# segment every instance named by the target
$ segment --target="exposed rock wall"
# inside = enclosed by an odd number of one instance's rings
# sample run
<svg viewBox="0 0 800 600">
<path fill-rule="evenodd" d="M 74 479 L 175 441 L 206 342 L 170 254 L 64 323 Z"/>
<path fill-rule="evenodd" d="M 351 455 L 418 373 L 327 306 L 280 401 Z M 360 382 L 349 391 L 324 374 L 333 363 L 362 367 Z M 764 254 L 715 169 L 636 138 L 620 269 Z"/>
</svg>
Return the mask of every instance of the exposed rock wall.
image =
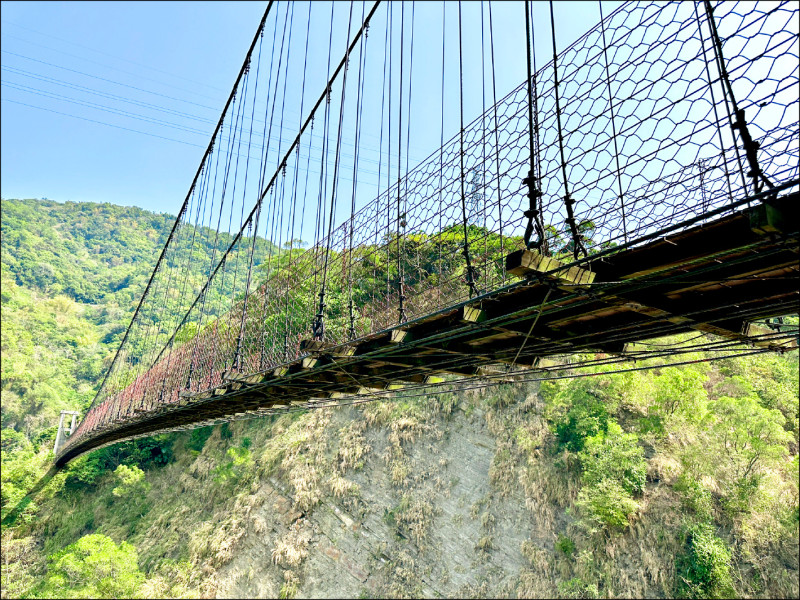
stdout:
<svg viewBox="0 0 800 600">
<path fill-rule="evenodd" d="M 432 399 L 427 410 L 408 409 L 391 405 L 331 410 L 320 433 L 330 463 L 342 456 L 336 441 L 354 428 L 361 432 L 363 457 L 342 475 L 359 491 L 338 498 L 333 494 L 324 495 L 307 511 L 298 506 L 294 489 L 279 472 L 262 482 L 257 494 L 262 500 L 231 559 L 216 572 L 216 595 L 221 598 L 290 596 L 305 597 L 365 597 L 408 596 L 440 597 L 499 596 L 551 597 L 558 593 L 558 585 L 576 573 L 576 561 L 555 546 L 560 537 L 572 533 L 574 519 L 567 509 L 577 490 L 576 474 L 554 465 L 560 458 L 547 449 L 552 438 L 543 421 L 534 388 L 465 392 L 446 409 Z M 640 544 L 622 544 L 618 553 L 608 560 L 631 572 L 624 579 L 628 589 L 652 596 L 667 596 L 669 581 L 661 573 L 663 561 L 641 552 Z M 532 432 L 539 445 L 528 456 L 513 439 L 521 429 Z M 655 567 L 639 584 L 633 585 L 634 573 L 647 572 L 648 557 Z M 649 552 L 658 552 L 658 543 Z"/>
</svg>

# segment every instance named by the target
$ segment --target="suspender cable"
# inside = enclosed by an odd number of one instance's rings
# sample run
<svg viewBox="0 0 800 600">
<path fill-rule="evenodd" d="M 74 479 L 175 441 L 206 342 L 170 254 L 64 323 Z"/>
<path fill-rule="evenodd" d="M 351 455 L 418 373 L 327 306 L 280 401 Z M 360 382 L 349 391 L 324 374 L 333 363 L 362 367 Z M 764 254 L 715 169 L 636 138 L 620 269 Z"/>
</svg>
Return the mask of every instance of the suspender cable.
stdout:
<svg viewBox="0 0 800 600">
<path fill-rule="evenodd" d="M 404 217 L 401 213 L 401 174 L 402 152 L 402 124 L 403 112 L 404 40 L 404 11 L 405 3 L 401 3 L 400 42 L 400 65 L 398 110 L 399 114 L 397 132 L 398 141 L 397 188 L 396 216 L 397 246 L 398 288 L 399 295 L 398 322 L 403 324 L 407 319 L 404 302 L 406 298 L 404 284 L 405 284 L 403 259 L 402 255 L 401 240 L 404 236 L 404 230 L 406 223 Z"/>
<path fill-rule="evenodd" d="M 283 261 L 282 257 L 284 249 L 283 234 L 283 225 L 285 219 L 288 223 L 286 216 L 286 188 L 287 180 L 286 173 L 288 164 L 284 163 L 282 168 L 281 175 L 280 190 L 278 194 L 280 198 L 277 203 L 281 214 L 278 218 L 278 238 L 276 264 L 276 272 L 280 273 L 283 266 Z M 289 346 L 288 331 L 284 328 L 283 335 L 283 351 L 282 355 L 284 359 L 289 354 Z M 289 293 L 289 282 L 288 278 L 284 278 L 284 289 L 278 291 L 286 297 Z M 276 333 L 272 338 L 277 342 L 279 323 L 278 319 L 273 321 Z M 280 298 L 276 296 L 274 305 L 278 305 Z"/>
<path fill-rule="evenodd" d="M 599 9 L 601 20 L 600 22 L 603 42 L 603 52 L 606 75 L 606 81 L 609 100 L 610 116 L 614 146 L 614 154 L 616 165 L 616 172 L 622 218 L 623 234 L 625 243 L 628 243 L 627 225 L 624 198 L 621 179 L 621 172 L 619 160 L 619 152 L 617 140 L 613 99 L 610 82 L 610 75 L 607 51 L 608 47 L 606 36 L 605 25 L 602 8 L 602 0 L 598 0 Z"/>
<path fill-rule="evenodd" d="M 292 213 L 290 243 L 288 251 L 290 263 L 292 259 L 295 235 L 295 223 L 297 196 L 297 189 L 299 181 L 299 171 L 301 156 L 299 142 L 296 149 L 295 164 L 295 171 L 292 202 Z M 310 20 L 312 3 L 310 1 L 307 20 L 307 26 L 303 64 L 303 78 L 301 88 L 299 127 L 302 127 L 303 111 L 304 106 L 309 42 L 310 38 Z M 311 144 L 310 139 L 304 191 L 300 220 L 300 237 L 303 231 L 308 182 L 308 172 L 310 164 Z M 285 329 L 287 333 L 293 329 L 290 319 L 291 308 L 290 303 L 290 294 L 286 294 L 285 319 Z M 291 357 L 287 347 L 287 353 L 284 359 L 289 361 Z M 313 123 L 312 126 L 312 134 L 309 138 L 313 137 Z M 263 347 L 263 334 L 262 336 L 262 349 Z M 263 369 L 263 364 L 258 368 Z"/>
<path fill-rule="evenodd" d="M 459 67 L 460 115 L 460 179 L 463 234 L 464 238 L 463 243 L 463 249 L 462 253 L 466 262 L 466 282 L 469 288 L 469 292 L 470 298 L 477 294 L 475 287 L 475 269 L 471 263 L 469 248 L 466 205 L 464 185 L 465 174 L 464 167 L 464 104 L 463 81 L 463 58 L 462 35 L 462 24 L 461 1 L 459 0 Z"/>
<path fill-rule="evenodd" d="M 321 155 L 322 161 L 318 191 L 314 250 L 316 254 L 324 237 L 324 206 L 323 201 L 327 194 L 327 174 L 330 118 L 331 87 L 329 84 L 326 90 L 326 104 L 323 122 L 323 141 Z M 312 322 L 312 340 L 324 340 L 324 293 L 321 287 L 319 295 L 319 306 L 316 314 Z M 334 3 L 331 3 L 331 17 L 328 54 L 328 75 L 330 72 L 330 62 L 332 51 L 332 39 L 334 19 Z M 314 290 L 316 294 L 319 268 L 315 268 Z M 346 62 L 349 57 L 345 57 Z"/>
<path fill-rule="evenodd" d="M 231 194 L 231 200 L 228 225 L 228 232 L 230 236 L 233 218 L 233 211 L 236 200 L 236 187 L 238 182 L 239 164 L 241 156 L 242 142 L 244 131 L 244 123 L 246 108 L 250 68 L 249 63 L 245 75 L 243 92 L 240 106 L 241 124 L 236 127 L 239 134 L 236 146 L 236 159 L 233 176 L 233 184 Z M 235 256 L 235 265 L 233 269 L 233 278 L 230 290 L 230 309 L 225 316 L 229 324 L 224 330 L 225 334 L 233 329 L 233 324 L 238 273 L 240 252 L 238 250 Z M 226 346 L 223 341 L 221 345 L 222 370 L 221 377 L 223 381 L 228 374 L 227 365 Z M 242 202 L 240 222 L 240 228 L 244 228 L 244 196 Z M 221 284 L 224 290 L 225 272 L 224 270 Z M 168 365 L 172 356 L 172 346 L 168 357 Z M 248 147 L 248 165 L 249 163 L 249 145 Z"/>
<path fill-rule="evenodd" d="M 349 56 L 351 51 L 347 49 L 345 57 L 346 61 L 343 75 L 337 136 L 337 142 L 334 161 L 334 168 L 328 225 L 327 229 L 322 284 L 319 296 L 320 300 L 315 330 L 315 339 L 324 340 L 324 318 L 325 298 L 330 251 L 333 241 L 333 224 L 337 197 L 339 168 L 341 152 L 342 132 L 344 113 Z M 348 21 L 347 39 L 349 40 L 352 21 L 353 1 L 351 0 Z"/>
<path fill-rule="evenodd" d="M 150 314 L 142 313 L 142 319 L 149 318 L 150 324 L 145 335 L 143 357 L 155 354 L 162 324 L 168 320 L 169 316 L 165 311 L 168 295 L 172 287 L 171 282 L 175 267 L 178 261 L 177 257 L 180 235 L 185 226 L 181 224 L 176 231 L 175 241 L 172 245 L 171 259 L 167 257 L 161 268 L 162 275 L 167 270 L 169 274 L 162 277 L 155 281 L 150 291 L 151 297 L 164 296 L 161 301 L 156 299 L 155 304 L 150 310 Z M 191 214 L 197 191 L 197 188 L 193 188 L 187 214 Z M 201 170 L 201 192 L 202 184 L 205 180 L 206 167 L 205 164 Z M 152 333 L 154 347 L 150 348 L 149 340 Z M 116 380 L 112 379 L 112 390 L 116 387 Z M 159 285 L 165 283 L 163 292 L 159 289 Z M 149 390 L 145 388 L 142 401 Z"/>
<path fill-rule="evenodd" d="M 207 190 L 207 184 L 210 172 L 210 168 L 204 169 L 204 173 L 201 177 L 201 183 L 198 198 L 198 202 L 195 217 L 195 225 L 192 235 L 191 248 L 186 262 L 184 284 L 183 286 L 185 290 L 189 274 L 191 271 L 194 261 L 192 260 L 194 251 L 195 239 L 198 228 L 202 227 L 202 223 L 200 220 L 200 206 L 203 205 L 203 212 L 205 212 L 205 197 Z M 177 313 L 174 318 L 177 322 Z M 180 298 L 183 299 L 183 291 Z M 189 368 L 191 371 L 191 362 Z"/>
<path fill-rule="evenodd" d="M 392 8 L 390 4 L 387 10 L 386 17 L 384 48 L 383 75 L 382 81 L 381 96 L 380 134 L 379 137 L 379 156 L 377 174 L 377 189 L 378 207 L 375 212 L 381 211 L 380 201 L 381 189 L 380 184 L 382 171 L 383 145 L 385 110 L 386 89 L 387 77 L 387 64 L 390 24 L 389 16 Z M 389 291 L 389 255 L 388 244 L 386 244 L 387 249 L 386 272 L 386 294 L 388 299 Z M 389 180 L 387 176 L 387 233 L 390 227 L 390 220 L 388 195 Z M 377 239 L 378 224 L 380 215 L 376 215 L 376 237 Z M 376 246 L 378 241 L 376 238 Z"/>
<path fill-rule="evenodd" d="M 556 110 L 558 129 L 559 149 L 560 153 L 565 195 L 564 200 L 568 216 L 565 221 L 569 226 L 572 235 L 573 255 L 577 261 L 579 250 L 586 256 L 587 252 L 583 245 L 575 222 L 573 206 L 574 202 L 569 193 L 565 158 L 563 145 L 563 133 L 561 121 L 558 74 L 557 67 L 557 57 L 555 37 L 555 31 L 553 7 L 553 2 L 550 0 L 550 9 L 553 55 L 554 84 L 556 103 Z"/>
<path fill-rule="evenodd" d="M 201 306 L 197 329 L 198 333 L 195 337 L 189 363 L 189 368 L 184 389 L 190 390 L 195 367 L 195 361 L 199 342 L 201 338 L 201 334 L 203 322 L 205 315 L 205 295 Z M 206 234 L 204 240 L 204 246 L 208 248 L 210 241 L 211 233 L 211 222 L 213 217 L 214 207 L 214 193 L 212 190 L 208 216 L 208 225 L 205 225 L 206 220 L 205 215 L 205 206 L 202 220 L 201 222 L 206 229 Z M 214 180 L 214 190 L 216 181 L 216 169 L 218 166 L 219 156 L 220 152 L 216 152 L 216 162 Z M 210 164 L 207 173 L 207 180 L 210 181 L 211 177 L 210 173 L 211 169 Z M 208 192 L 208 182 L 206 185 L 206 195 Z M 263 38 L 263 28 L 260 37 Z"/>
<path fill-rule="evenodd" d="M 277 16 L 273 36 L 272 49 L 268 74 L 267 98 L 265 104 L 262 153 L 258 187 L 261 191 L 265 179 L 267 167 L 269 163 L 269 152 L 272 139 L 272 126 L 273 126 L 282 59 L 285 42 L 286 16 L 284 24 L 277 68 L 275 72 L 275 93 L 273 94 L 272 78 L 274 59 L 274 50 L 277 40 Z M 274 226 L 276 210 L 275 206 L 276 198 L 274 188 L 272 188 L 268 212 L 270 223 L 265 229 L 269 231 L 269 239 L 271 243 L 274 238 Z M 260 365 L 264 362 L 266 347 L 266 318 L 261 318 L 260 341 L 259 347 Z M 266 310 L 269 297 L 275 293 L 265 282 L 262 292 L 262 302 Z M 273 247 L 267 254 L 267 260 L 266 275 L 270 276 L 272 259 L 275 252 Z M 257 212 L 261 211 L 262 198 L 257 201 L 258 208 Z M 269 102 L 272 97 L 272 103 L 271 108 Z"/>
<path fill-rule="evenodd" d="M 223 175 L 221 191 L 220 211 L 219 211 L 217 227 L 217 236 L 212 254 L 212 260 L 209 266 L 209 282 L 213 276 L 212 272 L 216 251 L 217 240 L 221 227 L 221 219 L 224 208 L 228 182 L 233 154 L 233 148 L 238 136 L 239 130 L 239 118 L 242 113 L 242 108 L 244 101 L 243 95 L 239 94 L 234 100 L 236 107 L 232 112 L 231 116 L 230 131 L 223 168 Z M 213 363 L 217 346 L 217 340 L 215 335 L 209 350 L 209 384 L 213 374 Z M 170 345 L 182 323 L 175 330 L 172 337 L 168 343 Z M 215 313 L 219 314 L 218 306 L 219 300 L 218 298 Z M 166 347 L 161 352 L 154 362 L 154 365 L 158 360 Z M 224 290 L 224 275 L 225 271 L 223 271 L 223 280 L 221 286 Z M 245 78 L 247 78 L 247 68 L 245 71 Z M 216 188 L 216 173 L 214 187 Z M 191 310 L 187 312 L 187 317 Z M 233 204 L 233 198 L 230 203 Z M 215 321 L 219 320 L 218 316 Z"/>
<path fill-rule="evenodd" d="M 495 147 L 497 194 L 497 200 L 499 227 L 500 243 L 500 256 L 505 257 L 502 212 L 501 189 L 500 155 L 499 132 L 499 126 L 497 108 L 496 75 L 493 30 L 492 7 L 491 0 L 488 1 L 489 30 L 492 72 L 492 95 Z M 502 270 L 502 280 L 504 283 L 506 278 L 505 267 L 505 261 L 501 260 L 500 266 Z"/>
<path fill-rule="evenodd" d="M 389 38 L 389 57 L 388 64 L 389 68 L 388 87 L 388 121 L 387 144 L 387 190 L 386 195 L 387 237 L 391 229 L 391 200 L 390 188 L 392 157 L 391 158 L 392 138 L 392 127 L 391 123 L 392 109 L 392 91 L 393 51 L 394 28 L 393 23 L 393 9 L 394 3 L 390 2 L 387 11 Z M 391 250 L 391 244 L 387 241 L 386 248 L 387 255 L 386 282 L 386 290 L 387 304 L 391 293 L 391 281 L 390 276 L 391 258 L 390 254 Z"/>
<path fill-rule="evenodd" d="M 411 107 L 413 94 L 412 95 L 414 56 L 414 37 L 415 15 L 415 0 L 411 1 L 411 23 L 410 30 L 411 34 L 409 54 L 408 90 L 406 128 L 405 169 L 403 183 L 404 187 L 403 202 L 403 218 L 401 224 L 403 227 L 403 254 L 406 255 L 406 241 L 405 234 L 407 230 L 409 221 L 408 208 L 408 179 L 410 155 L 410 135 L 412 119 Z M 404 264 L 403 277 L 405 281 L 405 266 Z M 419 259 L 419 253 L 415 254 Z"/>
<path fill-rule="evenodd" d="M 294 3 L 292 3 L 291 13 L 289 21 L 289 37 L 286 45 L 287 49 L 286 60 L 284 71 L 284 82 L 281 103 L 281 114 L 278 133 L 278 152 L 279 158 L 281 154 L 283 138 L 282 137 L 285 119 L 286 97 L 288 86 L 289 67 L 292 47 L 291 43 L 293 27 L 293 23 Z M 280 215 L 279 222 L 282 226 L 285 218 L 286 222 L 286 231 L 288 237 L 289 220 L 286 216 L 286 181 L 287 163 L 290 155 L 286 155 L 279 164 L 280 169 L 282 165 L 282 174 L 280 196 Z M 283 227 L 279 227 L 278 240 L 278 251 L 279 257 L 283 252 L 284 245 L 283 238 Z M 289 352 L 288 329 L 284 329 L 284 358 L 288 357 Z M 289 293 L 289 282 L 288 278 L 284 278 L 286 285 L 283 295 L 288 297 Z M 277 328 L 279 322 L 275 320 L 275 327 Z"/>
<path fill-rule="evenodd" d="M 733 202 L 733 198 L 731 180 L 727 159 L 725 146 L 722 136 L 722 129 L 719 125 L 721 121 L 719 115 L 709 67 L 709 61 L 706 52 L 706 41 L 702 29 L 697 5 L 695 2 L 694 6 L 695 16 L 703 50 L 703 60 L 708 82 L 708 86 L 711 96 L 714 113 L 717 132 L 719 140 L 719 145 L 723 160 L 723 164 L 727 185 L 729 201 Z M 705 206 L 703 210 L 707 210 Z"/>
<path fill-rule="evenodd" d="M 541 159 L 541 151 L 540 134 L 538 118 L 538 96 L 537 71 L 535 50 L 535 30 L 533 26 L 533 15 L 531 10 L 531 45 L 533 56 L 533 77 L 532 81 L 533 85 L 533 117 L 535 152 L 535 162 L 537 178 L 537 189 L 541 190 L 541 180 L 542 176 Z M 543 217 L 542 194 L 540 193 L 538 197 L 538 213 L 536 221 L 542 234 L 542 240 L 540 250 L 544 254 L 549 255 L 549 246 L 543 222 Z"/>
<path fill-rule="evenodd" d="M 471 192 L 476 202 L 480 202 L 481 206 L 480 210 L 482 218 L 482 223 L 478 226 L 482 227 L 481 236 L 482 234 L 484 242 L 483 261 L 483 277 L 485 282 L 491 281 L 487 278 L 488 273 L 487 269 L 489 265 L 488 254 L 488 234 L 486 208 L 486 197 L 485 193 L 486 185 L 486 165 L 487 161 L 486 150 L 486 96 L 485 83 L 486 79 L 485 50 L 485 20 L 483 2 L 480 6 L 481 34 L 481 146 L 481 154 L 482 162 L 479 170 L 481 190 L 479 194 L 476 188 L 477 184 L 476 182 Z M 472 179 L 477 182 L 477 175 Z"/>
<path fill-rule="evenodd" d="M 211 221 L 213 217 L 215 192 L 216 192 L 217 178 L 219 167 L 219 159 L 222 152 L 217 151 L 214 169 L 214 176 L 211 194 L 212 201 L 209 213 L 209 229 L 211 229 Z M 212 254 L 211 261 L 209 265 L 209 278 L 213 267 L 217 249 L 223 202 L 220 203 L 217 227 L 215 229 L 215 236 L 212 248 Z M 206 314 L 207 294 L 203 292 L 202 297 L 202 303 L 201 307 L 199 328 L 201 328 L 203 320 Z M 192 358 L 192 363 L 197 352 L 200 336 L 198 335 L 195 340 Z M 190 375 L 187 379 L 186 387 L 188 390 L 191 386 L 191 378 L 192 372 L 190 369 Z"/>
<path fill-rule="evenodd" d="M 278 136 L 278 159 L 281 155 L 282 134 L 284 118 L 284 111 L 293 26 L 294 4 L 291 4 L 291 15 L 288 6 L 284 23 L 275 83 L 275 93 L 270 114 L 266 148 L 259 178 L 259 191 L 266 175 L 266 169 L 269 162 L 269 140 L 271 136 L 277 102 L 278 86 L 281 74 L 281 67 L 284 63 L 283 58 L 283 48 L 287 47 L 287 53 L 284 70 L 284 80 L 281 104 L 281 113 Z M 277 198 L 273 187 L 271 203 L 269 203 L 270 225 L 265 227 L 265 238 L 269 240 L 273 247 L 266 256 L 267 274 L 271 272 L 273 255 L 281 252 L 282 244 L 280 235 L 276 253 L 274 248 L 276 216 L 278 212 Z M 262 315 L 258 326 L 259 336 L 259 363 L 263 362 L 263 356 L 265 349 L 265 341 L 266 307 L 270 298 L 275 296 L 276 290 L 269 289 L 265 282 L 262 296 Z M 256 236 L 258 231 L 258 224 L 263 199 L 259 199 L 256 204 Z M 281 182 L 281 212 L 283 205 L 283 193 L 285 178 Z M 251 255 L 251 266 L 248 272 L 249 279 L 254 258 Z M 286 38 L 287 19 L 289 30 L 288 42 Z M 252 241 L 254 254 L 256 242 L 256 237 Z M 283 172 L 285 176 L 286 157 L 283 163 Z M 265 114 L 265 132 L 267 118 Z M 245 297 L 245 307 L 248 302 Z"/>
<path fill-rule="evenodd" d="M 247 227 L 248 233 L 252 232 L 252 219 L 245 222 L 244 215 L 246 194 L 247 180 L 246 176 L 249 168 L 252 137 L 250 136 L 247 143 L 247 159 L 245 162 L 245 179 L 242 185 L 243 189 L 241 199 L 240 224 L 240 229 Z M 231 322 L 230 331 L 234 330 L 232 321 L 235 315 L 235 308 L 237 292 L 237 284 L 240 259 L 242 253 L 240 248 L 235 255 L 235 263 L 231 293 L 231 297 L 230 310 L 228 315 Z M 241 152 L 244 135 L 244 123 L 246 112 L 242 116 L 242 129 L 237 149 L 236 165 L 234 175 L 231 209 L 231 215 L 236 197 L 236 188 L 238 183 L 239 163 L 242 156 Z M 249 71 L 250 65 L 248 65 L 248 77 L 245 81 L 244 94 L 244 106 L 246 107 L 249 78 Z M 232 225 L 229 221 L 229 232 Z M 286 23 L 284 21 L 284 37 Z M 256 205 L 260 205 L 260 201 L 257 200 Z M 252 134 L 252 121 L 250 131 Z M 252 103 L 255 104 L 255 96 Z"/>
<path fill-rule="evenodd" d="M 406 126 L 406 144 L 405 170 L 403 182 L 404 187 L 402 219 L 401 224 L 403 227 L 403 255 L 407 257 L 406 234 L 409 220 L 408 209 L 408 180 L 410 153 L 410 135 L 412 119 L 411 105 L 412 101 L 412 93 L 414 57 L 414 37 L 415 15 L 415 0 L 411 1 L 411 23 L 410 30 L 411 34 L 409 54 L 408 89 Z M 403 280 L 405 283 L 405 263 L 403 266 Z M 419 253 L 416 253 L 417 259 L 419 259 Z M 419 268 L 418 260 L 417 262 L 417 268 Z"/>
<path fill-rule="evenodd" d="M 309 137 L 306 172 L 303 194 L 299 232 L 301 236 L 304 229 L 305 208 L 306 206 L 310 166 L 311 150 L 311 141 L 313 138 L 313 110 Z M 305 99 L 305 93 L 307 70 L 308 49 L 310 36 L 310 30 L 311 2 L 309 2 L 309 8 L 304 59 L 303 74 L 303 81 L 301 87 L 300 120 L 300 127 L 302 132 L 303 114 L 303 110 Z M 298 137 L 298 159 L 300 155 L 299 148 L 300 145 Z"/>
<path fill-rule="evenodd" d="M 160 302 L 156 299 L 156 304 L 153 308 L 150 316 L 156 329 L 154 336 L 154 343 L 158 341 L 162 321 L 168 319 L 169 315 L 165 315 L 165 310 L 169 293 L 172 289 L 172 279 L 176 270 L 177 258 L 179 248 L 180 232 L 184 227 L 182 224 L 176 231 L 175 241 L 172 245 L 172 253 L 171 268 L 169 258 L 163 263 L 162 274 L 165 268 L 169 273 L 160 279 L 166 279 L 163 294 L 163 298 Z M 191 198 L 187 213 L 191 215 L 191 208 L 195 200 L 197 189 L 192 190 Z M 156 281 L 150 292 L 153 297 L 158 297 L 157 290 L 158 281 Z M 115 390 L 116 386 L 117 380 L 112 380 L 111 389 L 119 392 L 122 390 Z M 143 402 L 148 391 L 150 386 L 146 386 L 142 399 Z M 204 180 L 205 166 L 201 170 L 201 182 Z"/>
<path fill-rule="evenodd" d="M 244 130 L 244 123 L 248 90 L 249 76 L 249 68 L 249 64 L 245 75 L 241 106 L 241 118 L 240 133 L 236 149 L 236 162 L 233 177 L 233 186 L 231 194 L 231 200 L 228 227 L 228 234 L 230 235 L 233 217 L 233 210 L 236 200 L 236 188 L 238 181 L 239 165 L 241 153 Z M 235 257 L 235 265 L 233 271 L 233 278 L 230 295 L 231 301 L 230 305 L 231 309 L 226 316 L 230 325 L 226 330 L 226 332 L 233 329 L 233 323 L 239 264 L 239 260 L 241 252 L 237 251 Z M 245 226 L 250 224 L 244 222 L 244 209 L 245 199 L 243 194 L 242 201 L 240 223 L 240 229 L 244 229 Z M 223 355 L 223 372 L 222 376 L 223 380 L 227 376 L 228 372 L 226 368 L 227 364 L 227 359 Z M 248 140 L 248 158 L 247 163 L 249 166 L 249 160 L 250 140 Z M 172 353 L 170 349 L 168 364 L 171 359 Z M 223 270 L 223 276 L 222 281 L 224 285 L 225 273 Z M 224 347 L 220 350 L 224 353 L 226 349 Z"/>
<path fill-rule="evenodd" d="M 445 51 L 446 29 L 446 3 L 442 1 L 442 67 L 440 129 L 439 168 L 439 204 L 443 207 L 443 190 L 444 186 L 443 177 L 444 164 L 443 160 L 444 138 L 444 120 L 445 98 Z M 438 270 L 437 291 L 437 306 L 441 306 L 442 274 L 442 252 L 444 243 L 443 236 L 442 220 L 444 211 L 438 210 L 438 235 L 439 239 L 438 248 L 438 261 L 437 266 Z"/>
<path fill-rule="evenodd" d="M 530 2 L 525 0 L 526 51 L 527 75 L 528 107 L 528 129 L 530 161 L 530 167 L 527 177 L 523 179 L 523 184 L 528 186 L 529 209 L 523 213 L 528 220 L 524 236 L 525 248 L 542 250 L 545 243 L 545 235 L 541 221 L 539 205 L 542 194 L 540 186 L 541 173 L 539 167 L 537 150 L 534 140 L 534 130 L 538 134 L 538 116 L 534 105 L 536 98 L 533 84 L 535 75 L 532 66 L 531 56 L 533 53 L 535 61 L 535 50 L 532 40 Z M 537 240 L 533 241 L 531 237 L 536 230 Z"/>
<path fill-rule="evenodd" d="M 353 279 L 352 275 L 353 263 L 353 253 L 354 219 L 356 204 L 357 183 L 358 179 L 357 175 L 359 159 L 363 91 L 366 78 L 365 68 L 366 44 L 368 37 L 368 29 L 367 29 L 360 45 L 357 84 L 356 118 L 354 142 L 353 184 L 352 189 L 349 237 L 348 266 L 348 314 L 349 318 L 348 339 L 352 340 L 356 338 L 355 325 L 355 318 L 353 300 Z M 365 14 L 365 4 L 362 0 L 362 20 Z"/>
<path fill-rule="evenodd" d="M 245 289 L 239 333 L 237 338 L 235 351 L 232 363 L 232 369 L 237 372 L 241 367 L 242 346 L 244 338 L 245 326 L 248 303 L 248 299 L 252 277 L 253 264 L 262 203 L 260 198 L 257 203 L 255 222 L 252 232 L 251 244 Z M 256 102 L 260 69 L 261 48 L 264 44 L 260 44 L 258 58 L 250 121 L 250 128 L 248 140 L 248 159 L 246 165 L 243 198 L 243 208 L 246 193 L 250 162 L 249 157 L 252 138 Z M 263 170 L 259 168 L 259 178 Z M 279 59 L 278 71 L 280 71 L 280 61 Z"/>
<path fill-rule="evenodd" d="M 730 100 L 736 120 L 732 120 L 729 113 L 730 125 L 733 131 L 738 131 L 742 140 L 742 144 L 750 169 L 746 175 L 752 178 L 753 193 L 758 194 L 761 190 L 760 183 L 765 183 L 771 190 L 774 186 L 761 171 L 758 161 L 757 152 L 760 147 L 759 143 L 752 139 L 746 122 L 744 109 L 739 108 L 736 101 L 725 64 L 722 49 L 722 44 L 716 26 L 713 14 L 713 8 L 709 0 L 705 0 L 704 4 L 713 39 L 716 59 L 723 84 L 723 91 L 725 95 L 727 108 L 727 96 L 730 96 Z M 742 172 L 741 163 L 740 159 L 740 169 Z"/>
</svg>

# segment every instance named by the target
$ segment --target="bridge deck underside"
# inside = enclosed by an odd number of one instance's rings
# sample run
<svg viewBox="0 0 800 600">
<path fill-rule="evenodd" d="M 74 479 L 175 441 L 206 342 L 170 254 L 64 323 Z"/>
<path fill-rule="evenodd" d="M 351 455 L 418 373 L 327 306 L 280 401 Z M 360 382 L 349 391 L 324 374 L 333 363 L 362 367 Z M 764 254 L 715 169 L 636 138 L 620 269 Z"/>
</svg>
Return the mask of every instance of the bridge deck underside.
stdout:
<svg viewBox="0 0 800 600">
<path fill-rule="evenodd" d="M 190 395 L 182 393 L 180 401 L 130 416 L 67 449 L 57 460 L 60 465 L 88 450 L 133 437 L 191 427 L 252 412 L 291 406 L 320 404 L 343 396 L 362 394 L 404 383 L 424 384 L 434 374 L 480 375 L 499 366 L 534 367 L 542 357 L 581 352 L 623 353 L 626 343 L 694 330 L 748 342 L 744 327 L 748 321 L 796 312 L 800 306 L 797 217 L 798 193 L 782 198 L 774 210 L 762 205 L 590 262 L 582 268 L 595 274 L 592 284 L 571 283 L 561 278 L 531 270 L 524 281 L 437 314 L 340 346 L 310 345 L 309 355 L 267 372 L 229 377 L 226 385 Z"/>
</svg>

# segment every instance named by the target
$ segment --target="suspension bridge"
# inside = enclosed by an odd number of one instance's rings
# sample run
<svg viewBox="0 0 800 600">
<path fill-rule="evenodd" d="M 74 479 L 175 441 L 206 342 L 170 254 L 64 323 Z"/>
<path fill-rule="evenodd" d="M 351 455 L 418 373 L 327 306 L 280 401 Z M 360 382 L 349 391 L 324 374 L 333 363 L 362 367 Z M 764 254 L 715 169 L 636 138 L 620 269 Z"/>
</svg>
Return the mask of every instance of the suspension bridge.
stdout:
<svg viewBox="0 0 800 600">
<path fill-rule="evenodd" d="M 721 357 L 796 348 L 797 332 L 775 322 L 800 308 L 798 249 L 800 43 L 796 2 L 625 2 L 610 13 L 598 3 L 599 23 L 567 47 L 558 51 L 558 7 L 515 3 L 269 3 L 185 199 L 98 394 L 77 427 L 58 432 L 56 468 L 89 450 L 128 439 L 284 411 L 375 400 L 401 389 L 426 393 L 455 379 L 484 385 L 533 377 L 564 376 L 583 366 L 639 368 L 637 360 L 668 355 L 678 361 L 701 349 Z M 689 332 L 688 341 L 661 345 L 646 340 Z M 512 11 L 516 29 L 504 25 L 502 11 Z M 503 74 L 521 73 L 513 86 Z"/>
</svg>

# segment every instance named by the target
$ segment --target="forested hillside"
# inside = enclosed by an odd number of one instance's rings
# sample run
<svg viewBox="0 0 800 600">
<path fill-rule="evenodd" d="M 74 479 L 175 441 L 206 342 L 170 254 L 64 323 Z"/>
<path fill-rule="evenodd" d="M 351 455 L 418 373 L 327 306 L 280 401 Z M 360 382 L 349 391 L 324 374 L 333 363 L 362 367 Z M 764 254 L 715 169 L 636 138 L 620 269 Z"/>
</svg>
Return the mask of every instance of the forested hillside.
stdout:
<svg viewBox="0 0 800 600">
<path fill-rule="evenodd" d="M 137 208 L 28 200 L 2 200 L 2 395 L 2 427 L 23 431 L 32 439 L 55 424 L 60 409 L 82 409 L 92 397 L 106 361 L 115 349 L 152 267 L 152 261 L 142 258 L 154 256 L 166 238 L 173 218 L 168 215 L 156 215 Z"/>
<path fill-rule="evenodd" d="M 120 444 L 72 461 L 2 534 L 2 597 L 434 597 L 798 597 L 798 352 L 671 366 L 652 358 L 653 370 L 472 389 L 468 382 L 444 393 L 407 394 L 361 406 L 294 413 Z M 48 468 L 59 410 L 86 408 L 118 343 L 172 223 L 172 217 L 125 207 L 30 200 L 2 200 L 2 510 L 5 515 Z M 686 336 L 659 340 L 659 344 L 680 344 Z M 701 361 L 709 356 L 697 352 L 681 359 Z"/>
</svg>

